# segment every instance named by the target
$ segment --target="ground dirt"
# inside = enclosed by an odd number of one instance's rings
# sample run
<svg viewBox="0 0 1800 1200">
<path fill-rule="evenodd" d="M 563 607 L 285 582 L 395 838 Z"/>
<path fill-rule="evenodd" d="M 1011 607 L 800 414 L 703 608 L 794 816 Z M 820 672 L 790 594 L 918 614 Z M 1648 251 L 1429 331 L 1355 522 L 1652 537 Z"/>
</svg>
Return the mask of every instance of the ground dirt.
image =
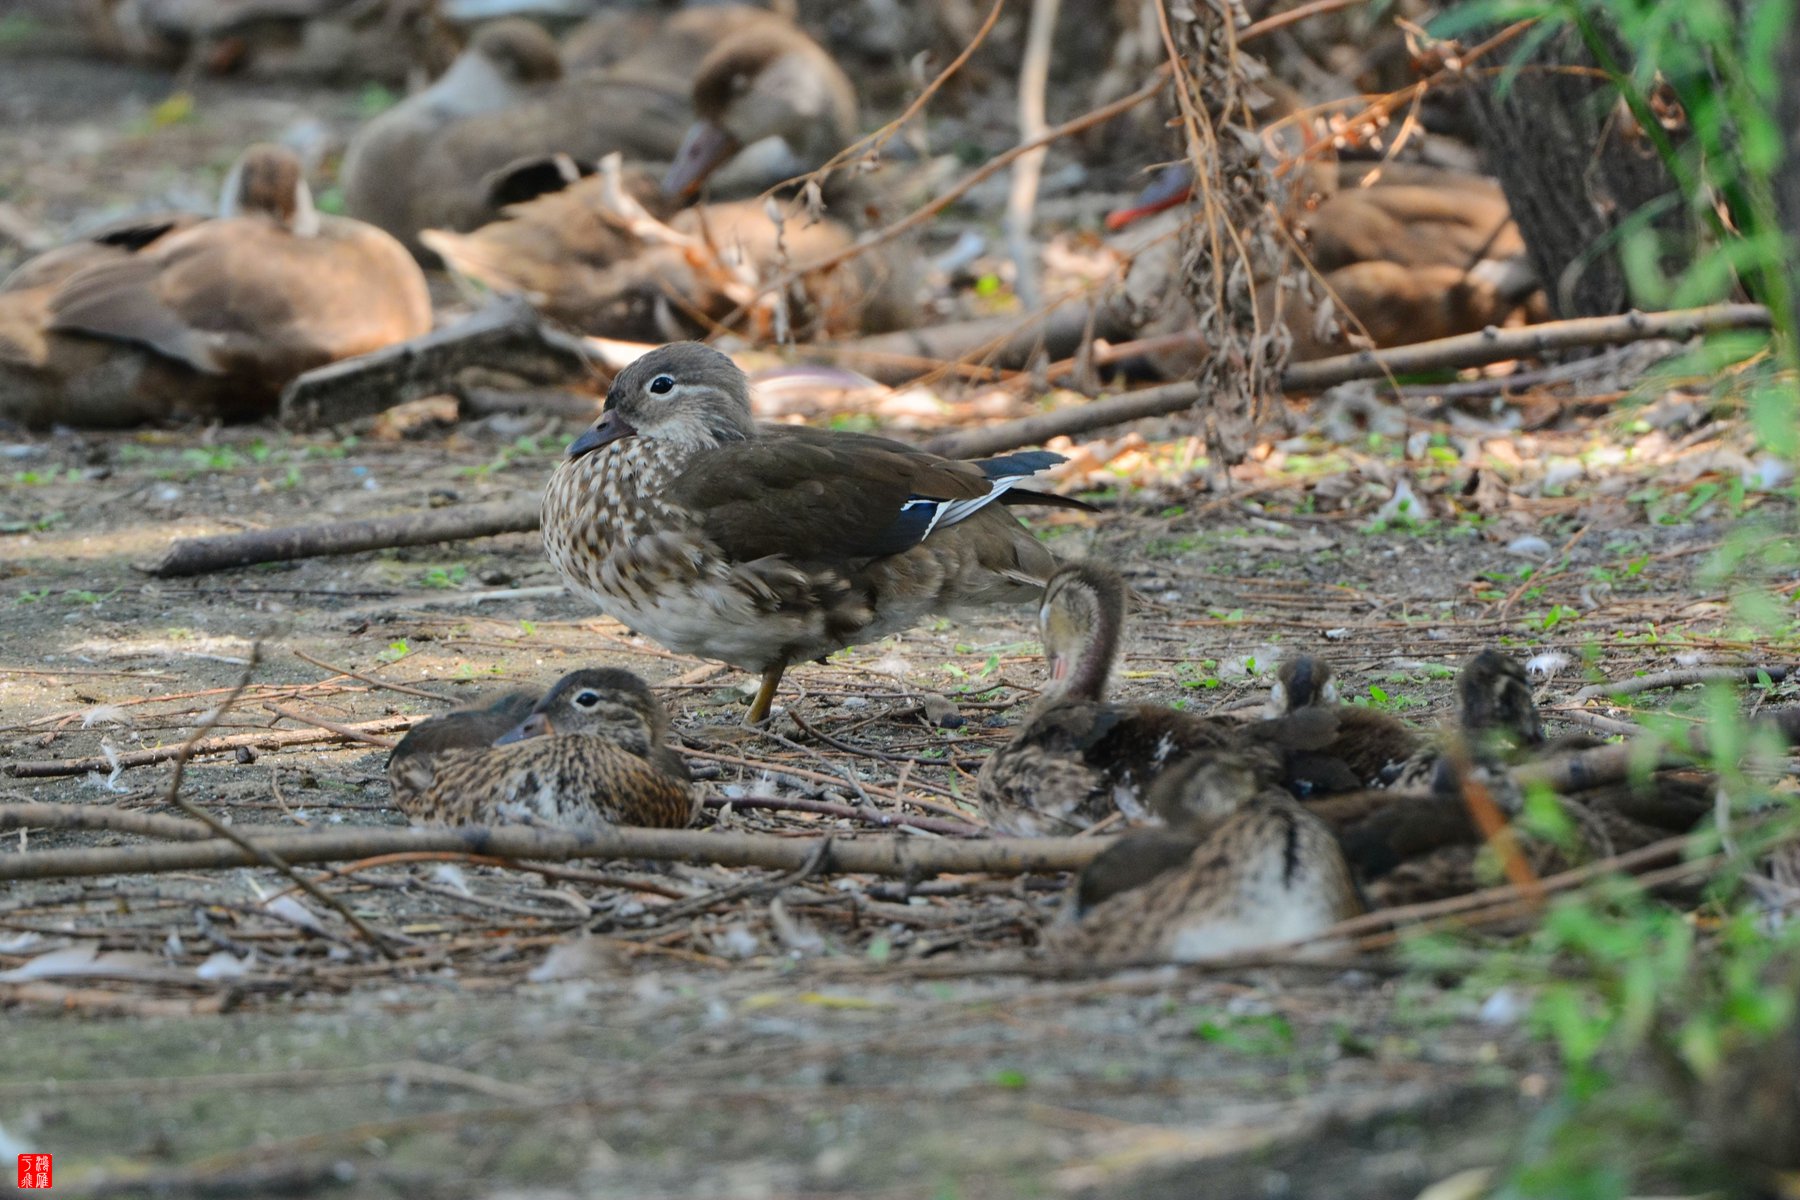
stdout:
<svg viewBox="0 0 1800 1200">
<path fill-rule="evenodd" d="M 1463 1168 L 1497 1162 L 1548 1090 L 1547 1060 L 1505 1011 L 1456 981 L 1399 972 L 1391 960 L 1086 979 L 984 971 L 990 956 L 1026 952 L 1060 903 L 1061 881 L 962 880 L 937 891 L 870 879 L 802 880 L 659 925 L 667 895 L 701 895 L 757 876 L 718 868 L 585 863 L 542 874 L 458 861 L 393 861 L 322 881 L 377 927 L 410 939 L 399 964 L 384 963 L 330 910 L 273 897 L 287 882 L 270 869 L 38 882 L 0 889 L 1 1148 L 55 1153 L 58 1196 L 634 1197 L 1407 1196 Z M 593 664 L 630 666 L 660 684 L 710 795 L 809 799 L 922 816 L 972 816 L 973 774 L 1044 680 L 1028 611 L 921 629 L 791 673 L 772 736 L 726 737 L 746 703 L 743 676 L 665 653 L 563 594 L 533 534 L 159 581 L 142 571 L 177 537 L 524 497 L 538 490 L 576 426 L 530 415 L 422 428 L 409 437 L 223 429 L 5 437 L 0 465 L 0 766 L 181 744 L 261 652 L 252 685 L 215 734 L 309 728 L 275 708 L 341 724 L 426 713 Z M 1783 650 L 1745 643 L 1731 600 L 1743 579 L 1705 575 L 1711 550 L 1776 503 L 1741 493 L 1743 430 L 1700 395 L 1621 415 L 1613 393 L 1466 406 L 1408 402 L 1397 434 L 1275 442 L 1221 495 L 1194 478 L 1189 429 L 1157 424 L 1098 447 L 1071 478 L 1102 510 L 1034 521 L 1057 552 L 1118 563 L 1138 593 L 1119 692 L 1212 711 L 1255 708 L 1281 653 L 1304 648 L 1334 661 L 1350 695 L 1429 725 L 1448 712 L 1450 673 L 1472 651 L 1497 642 L 1539 659 L 1549 714 L 1591 677 Z M 239 146 L 312 115 L 339 132 L 356 119 L 356 97 L 201 80 L 190 117 L 159 125 L 166 76 L 47 55 L 0 65 L 0 198 L 33 225 L 57 233 L 135 201 L 202 197 Z M 393 825 L 380 747 L 339 741 L 195 760 L 182 794 L 235 824 Z M 0 782 L 0 799 L 166 812 L 169 765 Z M 733 808 L 708 814 L 726 829 L 908 837 L 832 816 Z M 87 978 L 33 978 L 28 964 L 73 945 L 105 955 Z M 110 833 L 8 833 L 6 853 L 127 842 Z M 1421 527 L 1380 507 L 1409 478 Z M 957 706 L 958 729 L 925 722 L 927 695 Z"/>
</svg>

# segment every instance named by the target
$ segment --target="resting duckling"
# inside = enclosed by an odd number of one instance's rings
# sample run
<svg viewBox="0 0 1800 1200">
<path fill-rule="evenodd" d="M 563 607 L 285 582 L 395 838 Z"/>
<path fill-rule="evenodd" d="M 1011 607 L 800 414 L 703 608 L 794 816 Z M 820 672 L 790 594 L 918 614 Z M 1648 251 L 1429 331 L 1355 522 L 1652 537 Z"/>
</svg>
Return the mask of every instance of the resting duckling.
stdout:
<svg viewBox="0 0 1800 1200">
<path fill-rule="evenodd" d="M 1343 763 L 1352 775 L 1352 787 L 1382 787 L 1425 745 L 1424 735 L 1391 715 L 1366 706 L 1340 704 L 1330 664 L 1313 656 L 1299 655 L 1284 660 L 1277 669 L 1265 715 L 1272 719 L 1310 710 L 1328 711 L 1338 723 L 1338 737 L 1316 753 L 1321 757 Z"/>
<path fill-rule="evenodd" d="M 983 817 L 997 831 L 1024 837 L 1076 833 L 1117 812 L 1134 821 L 1145 817 L 1144 793 L 1165 767 L 1200 750 L 1255 742 L 1307 750 L 1330 741 L 1336 728 L 1328 713 L 1312 712 L 1299 719 L 1247 723 L 1187 713 L 1152 703 L 1116 704 L 1105 700 L 1106 685 L 1120 646 L 1126 589 L 1118 573 L 1093 563 L 1064 565 L 1048 582 L 1038 617 L 1052 680 L 1027 721 L 1010 743 L 990 756 L 977 779 Z"/>
<path fill-rule="evenodd" d="M 47 317 L 34 337 L 0 339 L 0 414 L 29 424 L 120 425 L 169 418 L 251 419 L 272 412 L 283 385 L 306 370 L 420 335 L 431 328 L 431 308 L 423 276 L 404 248 L 382 231 L 354 220 L 317 213 L 296 155 L 285 147 L 265 144 L 249 148 L 226 180 L 221 217 L 161 235 L 137 252 L 82 268 L 61 282 L 47 302 Z"/>
<path fill-rule="evenodd" d="M 1278 756 L 1252 748 L 1246 751 L 1204 750 L 1183 760 L 1158 778 L 1149 801 L 1168 828 L 1140 831 L 1119 840 L 1084 870 L 1078 889 L 1078 921 L 1053 930 L 1045 941 L 1053 953 L 1110 960 L 1163 959 L 1180 962 L 1197 961 L 1307 938 L 1364 910 L 1353 879 L 1329 827 L 1298 805 L 1278 783 L 1281 767 Z"/>
<path fill-rule="evenodd" d="M 666 743 L 669 718 L 642 679 L 621 669 L 581 670 L 564 677 L 534 706 L 524 720 L 486 746 L 457 745 L 431 753 L 395 754 L 388 767 L 396 806 L 419 823 L 458 825 L 529 824 L 585 832 L 620 825 L 683 828 L 693 819 L 694 796 L 685 764 Z"/>
<path fill-rule="evenodd" d="M 351 138 L 340 168 L 345 214 L 379 227 L 402 241 L 416 255 L 421 252 L 412 207 L 415 175 L 436 138 L 455 123 L 485 113 L 499 112 L 530 97 L 535 89 L 559 79 L 562 69 L 555 41 L 535 22 L 511 17 L 483 25 L 448 70 L 430 86 L 375 117 Z"/>
</svg>

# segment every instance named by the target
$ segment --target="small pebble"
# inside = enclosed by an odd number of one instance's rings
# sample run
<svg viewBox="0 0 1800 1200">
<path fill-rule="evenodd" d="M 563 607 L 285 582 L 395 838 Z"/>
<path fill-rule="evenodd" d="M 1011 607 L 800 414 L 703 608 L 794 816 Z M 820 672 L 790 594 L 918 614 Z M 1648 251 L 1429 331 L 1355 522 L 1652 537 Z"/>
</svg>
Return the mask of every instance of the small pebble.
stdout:
<svg viewBox="0 0 1800 1200">
<path fill-rule="evenodd" d="M 1518 556 L 1536 558 L 1548 558 L 1553 550 L 1545 539 L 1531 534 L 1515 539 L 1506 546 L 1507 552 Z"/>
</svg>

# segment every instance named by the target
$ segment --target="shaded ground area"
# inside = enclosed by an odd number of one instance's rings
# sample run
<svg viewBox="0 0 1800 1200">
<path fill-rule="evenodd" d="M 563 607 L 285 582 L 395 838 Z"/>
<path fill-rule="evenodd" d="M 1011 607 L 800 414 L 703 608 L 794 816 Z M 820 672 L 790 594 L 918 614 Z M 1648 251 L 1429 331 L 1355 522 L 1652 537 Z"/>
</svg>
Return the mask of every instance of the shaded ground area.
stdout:
<svg viewBox="0 0 1800 1200">
<path fill-rule="evenodd" d="M 150 1194 L 115 1182 L 141 1174 L 179 1195 L 335 1188 L 347 1195 L 903 1195 L 1190 1194 L 1195 1170 L 1271 1195 L 1398 1195 L 1495 1154 L 1545 1085 L 1519 1029 L 1476 1019 L 1483 996 L 1368 966 L 1080 981 L 980 974 L 985 956 L 1029 947 L 1060 901 L 1057 887 L 951 879 L 913 894 L 892 880 L 812 880 L 732 898 L 753 871 L 581 863 L 537 875 L 468 863 L 375 861 L 321 880 L 366 919 L 413 942 L 397 968 L 379 961 L 334 914 L 279 894 L 286 882 L 270 871 L 14 884 L 0 901 L 0 986 L 20 1048 L 0 1097 L 0 1125 L 13 1143 L 52 1150 L 74 1194 Z M 404 442 L 350 444 L 253 430 L 16 442 L 0 570 L 7 761 L 69 759 L 181 742 L 239 676 L 253 638 L 266 638 L 258 681 L 216 733 L 305 729 L 275 709 L 345 724 L 443 709 L 392 684 L 460 700 L 590 663 L 627 664 L 659 683 L 710 792 L 965 818 L 980 757 L 1023 712 L 1042 676 L 1027 612 L 917 631 L 796 672 L 773 737 L 724 737 L 746 701 L 744 677 L 664 654 L 561 594 L 531 535 L 161 582 L 136 571 L 176 535 L 529 493 L 571 430 L 539 422 L 527 436 L 502 421 Z M 1427 722 L 1446 712 L 1453 666 L 1481 644 L 1567 657 L 1541 693 L 1551 710 L 1590 676 L 1739 651 L 1724 587 L 1693 578 L 1722 527 L 1646 524 L 1641 500 L 1526 500 L 1516 523 L 1569 550 L 1547 564 L 1506 549 L 1507 519 L 1368 533 L 1373 504 L 1321 515 L 1320 498 L 1379 469 L 1381 456 L 1338 452 L 1333 470 L 1291 459 L 1230 498 L 1169 484 L 1118 490 L 1100 518 L 1057 518 L 1039 528 L 1060 550 L 1122 562 L 1140 596 L 1120 691 L 1216 710 L 1259 705 L 1273 661 L 1292 646 L 1330 655 L 1352 693 Z M 237 824 L 401 824 L 387 804 L 380 749 L 340 742 L 197 760 L 183 793 Z M 168 766 L 3 783 L 7 798 L 164 811 Z M 722 828 L 888 837 L 853 819 L 740 809 L 714 814 Z M 31 962 L 72 945 L 99 950 L 93 977 L 32 979 Z M 923 722 L 924 697 L 944 696 L 968 721 L 953 731 Z M 111 835 L 36 832 L 30 848 L 123 842 Z M 679 921 L 659 919 L 671 897 L 708 897 Z"/>
</svg>

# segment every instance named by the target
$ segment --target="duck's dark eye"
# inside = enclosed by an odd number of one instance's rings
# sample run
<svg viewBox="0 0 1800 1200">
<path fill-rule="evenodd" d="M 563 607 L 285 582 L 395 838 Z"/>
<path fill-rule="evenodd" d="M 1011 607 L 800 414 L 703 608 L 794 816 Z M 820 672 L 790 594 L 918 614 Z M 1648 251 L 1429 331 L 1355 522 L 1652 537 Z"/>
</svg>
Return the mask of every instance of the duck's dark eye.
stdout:
<svg viewBox="0 0 1800 1200">
<path fill-rule="evenodd" d="M 590 690 L 586 690 L 574 696 L 574 704 L 583 709 L 591 709 L 599 703 L 600 697 L 598 693 Z"/>
<path fill-rule="evenodd" d="M 649 385 L 649 391 L 657 395 L 665 394 L 671 391 L 675 385 L 674 378 L 666 373 L 653 378 Z"/>
</svg>

